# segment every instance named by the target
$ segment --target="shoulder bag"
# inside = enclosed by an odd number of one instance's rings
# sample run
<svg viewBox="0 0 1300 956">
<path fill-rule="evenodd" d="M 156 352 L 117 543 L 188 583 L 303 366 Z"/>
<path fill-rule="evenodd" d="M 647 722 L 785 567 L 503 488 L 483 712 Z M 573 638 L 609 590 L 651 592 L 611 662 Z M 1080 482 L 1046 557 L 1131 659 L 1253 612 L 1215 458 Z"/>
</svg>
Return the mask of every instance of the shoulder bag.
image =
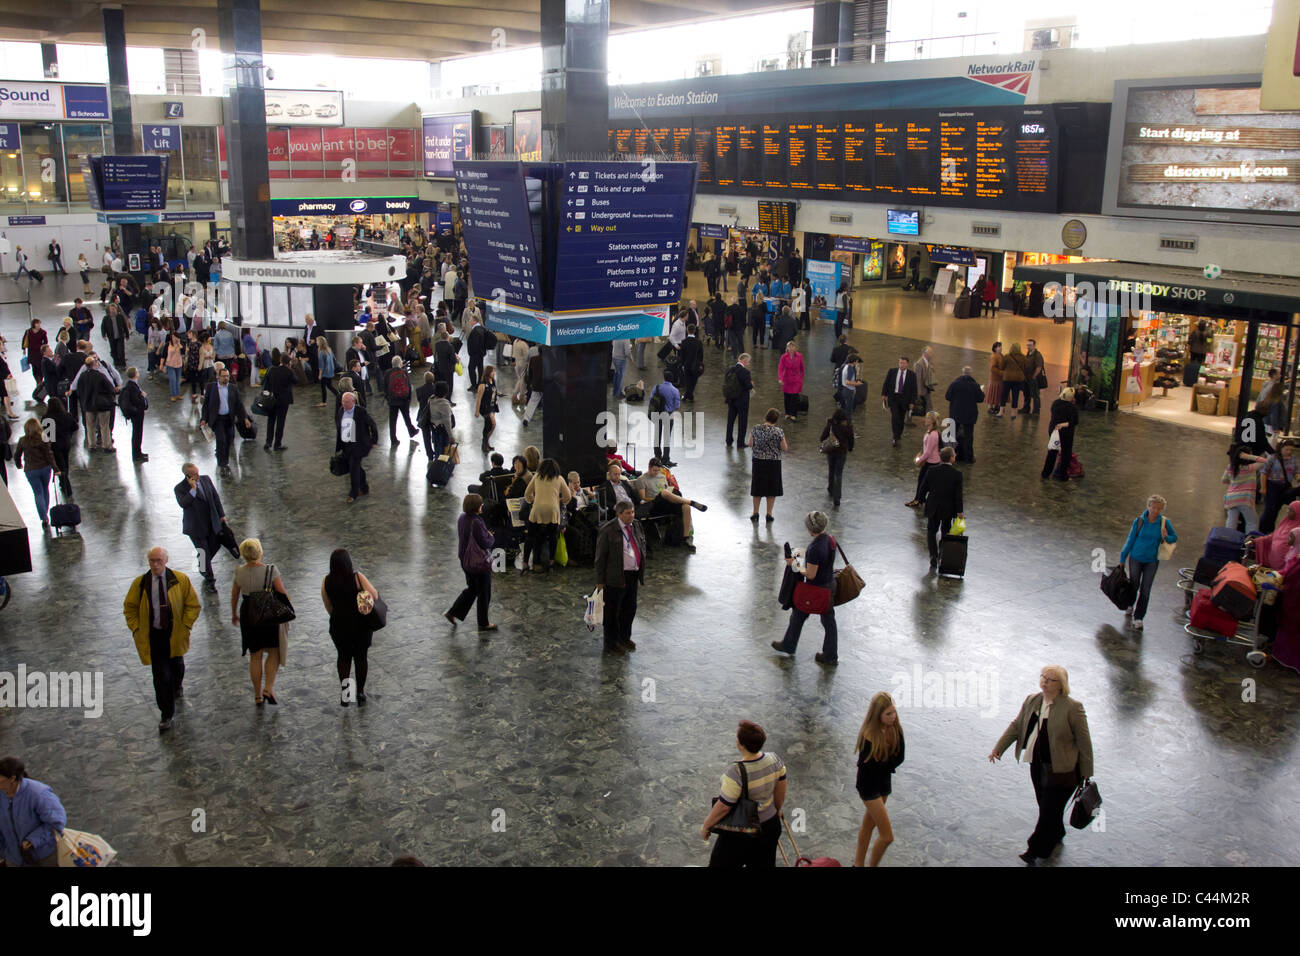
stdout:
<svg viewBox="0 0 1300 956">
<path fill-rule="evenodd" d="M 1082 830 L 1087 828 L 1098 813 L 1102 803 L 1098 788 L 1094 781 L 1090 779 L 1080 784 L 1073 796 L 1073 803 L 1070 814 L 1070 823 L 1073 828 Z"/>
<path fill-rule="evenodd" d="M 826 438 L 820 442 L 819 449 L 822 454 L 832 454 L 840 451 L 842 446 L 840 441 L 832 429 Z"/>
<path fill-rule="evenodd" d="M 295 619 L 296 614 L 287 596 L 273 589 L 271 585 L 274 577 L 274 566 L 266 566 L 263 590 L 247 594 L 244 615 L 251 627 L 265 627 L 281 625 Z"/>
<path fill-rule="evenodd" d="M 1161 519 L 1161 527 L 1162 539 L 1158 547 L 1157 555 L 1159 561 L 1167 560 L 1172 558 L 1176 548 L 1176 543 L 1163 540 L 1163 536 L 1166 532 L 1167 519 L 1162 514 Z"/>
<path fill-rule="evenodd" d="M 380 595 L 371 599 L 368 591 L 360 589 L 357 595 L 357 608 L 363 623 L 367 624 L 372 632 L 385 628 L 387 621 L 388 607 Z"/>
<path fill-rule="evenodd" d="M 710 832 L 715 834 L 730 833 L 752 837 L 760 835 L 761 829 L 757 802 L 749 797 L 747 772 L 743 762 L 737 761 L 741 777 L 741 793 L 736 803 L 724 817 L 710 828 Z"/>
<path fill-rule="evenodd" d="M 491 556 L 477 541 L 474 535 L 474 529 L 472 524 L 462 561 L 464 568 L 467 572 L 477 574 L 491 572 Z"/>
<path fill-rule="evenodd" d="M 796 583 L 793 594 L 793 604 L 794 608 L 810 616 L 818 616 L 828 613 L 832 607 L 832 589 L 812 584 L 806 580 L 801 580 Z"/>
<path fill-rule="evenodd" d="M 839 606 L 855 599 L 861 593 L 865 586 L 863 581 L 851 564 L 840 546 L 835 542 L 837 550 L 844 562 L 844 567 L 834 572 L 833 602 L 835 606 Z"/>
</svg>

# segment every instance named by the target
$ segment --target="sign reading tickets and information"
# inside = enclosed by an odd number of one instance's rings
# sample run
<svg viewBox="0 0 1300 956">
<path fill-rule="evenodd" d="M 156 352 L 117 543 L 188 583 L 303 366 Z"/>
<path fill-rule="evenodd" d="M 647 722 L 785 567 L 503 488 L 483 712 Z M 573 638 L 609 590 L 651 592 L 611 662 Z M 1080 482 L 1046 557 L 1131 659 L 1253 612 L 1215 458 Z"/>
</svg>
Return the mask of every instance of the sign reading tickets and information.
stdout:
<svg viewBox="0 0 1300 956">
<path fill-rule="evenodd" d="M 491 314 L 495 305 L 521 306 L 540 311 L 543 306 L 529 205 L 522 168 L 518 163 L 459 161 L 453 166 L 464 239 L 470 259 L 474 264 L 474 281 L 476 294 L 489 300 L 488 309 Z"/>
<path fill-rule="evenodd" d="M 684 162 L 571 162 L 563 164 L 554 307 L 556 312 L 659 306 L 679 301 L 681 295 L 685 254 L 696 183 L 696 164 Z"/>
</svg>

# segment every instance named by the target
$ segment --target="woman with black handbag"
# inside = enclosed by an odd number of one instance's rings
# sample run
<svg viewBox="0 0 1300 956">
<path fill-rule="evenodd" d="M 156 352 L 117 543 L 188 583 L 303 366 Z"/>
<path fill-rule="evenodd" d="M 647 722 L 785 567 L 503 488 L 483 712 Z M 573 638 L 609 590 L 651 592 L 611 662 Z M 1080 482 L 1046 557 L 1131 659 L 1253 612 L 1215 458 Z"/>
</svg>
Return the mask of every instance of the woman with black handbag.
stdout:
<svg viewBox="0 0 1300 956">
<path fill-rule="evenodd" d="M 706 841 L 713 832 L 718 836 L 708 866 L 722 868 L 774 868 L 781 827 L 780 814 L 786 795 L 787 775 L 784 763 L 776 754 L 762 751 L 767 736 L 761 725 L 743 719 L 738 726 L 736 745 L 742 759 L 731 765 L 722 777 L 720 792 L 700 829 L 700 836 Z"/>
<path fill-rule="evenodd" d="M 337 549 L 331 553 L 329 574 L 322 581 L 322 599 L 330 620 L 329 633 L 337 652 L 337 670 L 341 686 L 340 705 L 346 708 L 354 699 L 358 706 L 366 705 L 365 685 L 368 669 L 367 653 L 372 641 L 373 632 L 383 626 L 382 617 L 375 614 L 380 608 L 378 592 L 362 573 L 354 571 L 350 553 L 345 549 Z M 356 669 L 355 685 L 350 681 L 354 661 Z"/>
<path fill-rule="evenodd" d="M 276 673 L 283 662 L 282 648 L 287 641 L 287 621 L 292 618 L 292 605 L 278 571 L 262 562 L 263 552 L 259 539 L 249 538 L 239 544 L 239 552 L 245 563 L 235 570 L 231 594 L 232 624 L 241 628 L 242 652 L 250 655 L 249 670 L 254 689 L 256 706 L 279 704 L 273 692 Z M 264 592 L 281 595 L 283 599 L 265 597 Z M 242 592 L 243 598 L 242 619 L 239 599 Z"/>
<path fill-rule="evenodd" d="M 796 586 L 790 619 L 783 640 L 771 642 L 772 649 L 794 656 L 804 623 L 811 614 L 819 614 L 825 633 L 822 651 L 814 655 L 816 662 L 832 666 L 838 663 L 838 649 L 837 628 L 833 604 L 835 545 L 833 538 L 827 533 L 828 517 L 822 512 L 810 512 L 805 519 L 805 526 L 813 537 L 806 549 L 804 558 L 805 564 L 800 580 Z M 793 559 L 787 544 L 786 565 L 792 565 Z"/>
<path fill-rule="evenodd" d="M 1026 698 L 1016 718 L 1012 720 L 988 757 L 990 763 L 999 760 L 1007 747 L 1014 743 L 1016 759 L 1030 765 L 1031 779 L 1039 809 L 1037 824 L 1020 858 L 1032 866 L 1036 859 L 1048 858 L 1066 835 L 1062 817 L 1071 796 L 1080 784 L 1092 778 L 1094 766 L 1092 746 L 1084 704 L 1069 697 L 1068 673 L 1063 666 L 1049 665 L 1040 672 L 1040 692 Z"/>
</svg>

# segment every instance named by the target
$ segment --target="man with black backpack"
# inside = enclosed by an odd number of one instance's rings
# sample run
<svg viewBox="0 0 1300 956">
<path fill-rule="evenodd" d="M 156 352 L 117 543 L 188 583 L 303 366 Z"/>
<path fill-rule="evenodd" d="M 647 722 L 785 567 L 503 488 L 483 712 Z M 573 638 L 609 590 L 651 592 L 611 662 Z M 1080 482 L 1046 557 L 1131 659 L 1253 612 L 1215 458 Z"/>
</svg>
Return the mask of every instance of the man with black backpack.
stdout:
<svg viewBox="0 0 1300 956">
<path fill-rule="evenodd" d="M 723 396 L 728 408 L 728 415 L 726 433 L 726 444 L 729 449 L 733 444 L 733 427 L 739 419 L 739 448 L 747 448 L 746 437 L 748 433 L 747 423 L 750 395 L 753 389 L 752 376 L 749 370 L 751 356 L 747 353 L 741 353 L 737 363 L 725 372 L 723 384 Z"/>
</svg>

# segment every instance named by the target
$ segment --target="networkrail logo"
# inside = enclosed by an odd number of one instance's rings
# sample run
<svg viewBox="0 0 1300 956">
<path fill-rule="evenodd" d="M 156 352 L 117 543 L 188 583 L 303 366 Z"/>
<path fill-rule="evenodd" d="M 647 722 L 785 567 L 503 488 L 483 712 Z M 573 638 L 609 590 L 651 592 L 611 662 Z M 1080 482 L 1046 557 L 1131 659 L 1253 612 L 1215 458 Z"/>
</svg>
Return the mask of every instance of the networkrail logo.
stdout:
<svg viewBox="0 0 1300 956">
<path fill-rule="evenodd" d="M 1024 61 L 1017 60 L 1002 64 L 969 64 L 967 74 L 968 79 L 1027 96 L 1036 65 L 1036 60 Z"/>
</svg>

